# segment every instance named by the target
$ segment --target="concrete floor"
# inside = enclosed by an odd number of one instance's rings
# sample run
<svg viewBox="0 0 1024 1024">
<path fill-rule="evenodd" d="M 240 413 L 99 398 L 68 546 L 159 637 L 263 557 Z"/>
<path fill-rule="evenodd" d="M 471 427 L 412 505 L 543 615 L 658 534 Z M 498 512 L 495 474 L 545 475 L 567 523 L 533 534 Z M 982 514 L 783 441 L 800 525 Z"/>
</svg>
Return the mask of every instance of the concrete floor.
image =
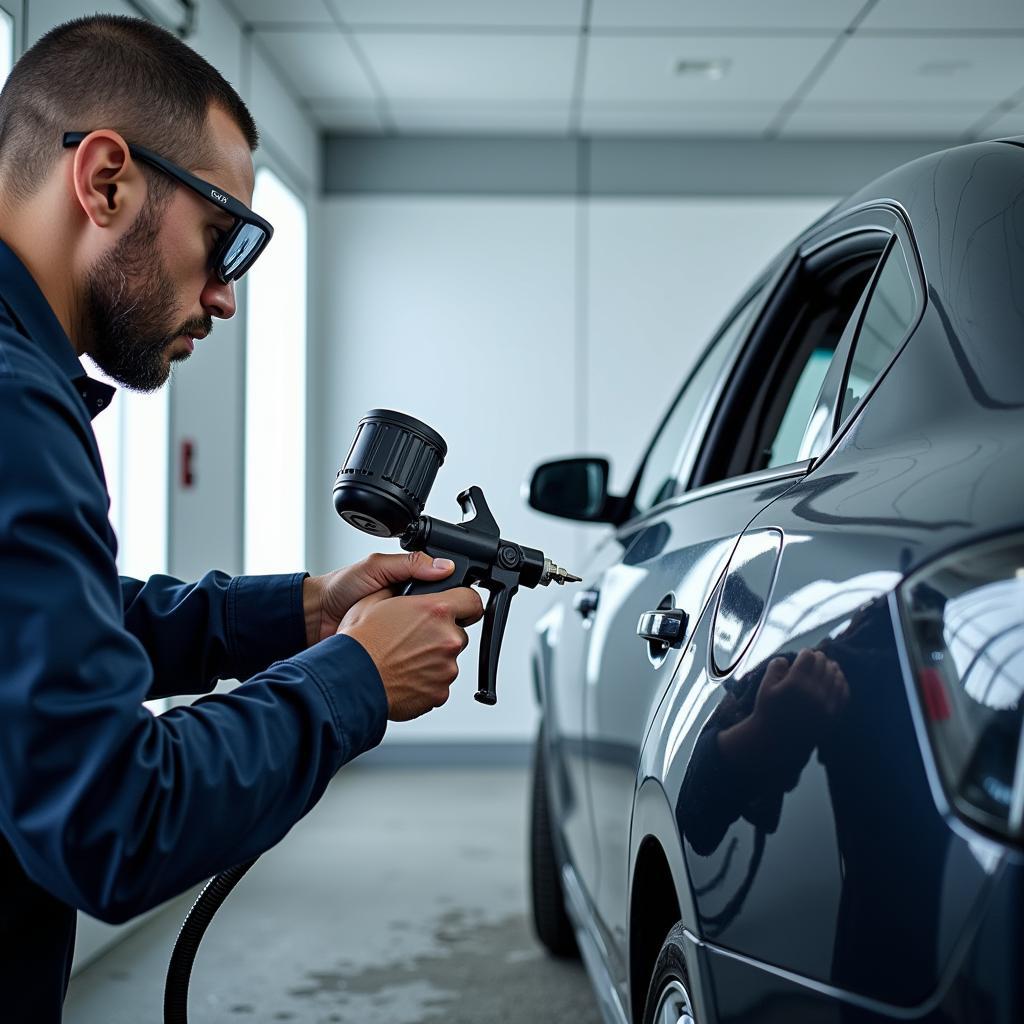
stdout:
<svg viewBox="0 0 1024 1024">
<path fill-rule="evenodd" d="M 190 1024 L 281 1022 L 365 1024 L 497 1024 L 562 1022 L 600 1024 L 600 1016 L 581 965 L 548 959 L 530 931 L 526 885 L 527 777 L 522 769 L 397 769 L 354 765 L 342 770 L 319 805 L 273 850 L 263 856 L 229 897 L 208 930 L 198 955 L 190 990 Z M 74 977 L 65 1006 L 64 1024 L 160 1024 L 165 967 L 189 900 L 181 900 Z"/>
</svg>

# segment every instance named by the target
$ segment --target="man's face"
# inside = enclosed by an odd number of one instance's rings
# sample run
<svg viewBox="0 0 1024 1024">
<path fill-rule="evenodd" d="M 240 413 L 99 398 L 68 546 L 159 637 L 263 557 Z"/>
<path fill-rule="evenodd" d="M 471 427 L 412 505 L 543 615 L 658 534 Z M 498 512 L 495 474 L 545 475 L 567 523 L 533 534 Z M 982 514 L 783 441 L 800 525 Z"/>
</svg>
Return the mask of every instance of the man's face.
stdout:
<svg viewBox="0 0 1024 1024">
<path fill-rule="evenodd" d="M 222 232 L 230 228 L 234 220 L 222 210 L 191 191 L 166 179 L 159 182 L 160 189 L 171 189 L 169 197 L 150 199 L 112 249 L 99 259 L 86 278 L 83 310 L 91 354 L 98 365 L 110 376 L 132 390 L 154 391 L 168 380 L 172 363 L 189 358 L 196 340 L 210 333 L 213 317 L 228 319 L 235 313 L 234 287 L 221 282 L 210 270 L 210 256 Z M 251 155 L 243 135 L 230 117 L 218 108 L 211 108 L 207 126 L 215 155 L 210 168 L 189 167 L 196 174 L 249 205 L 254 177 Z"/>
</svg>

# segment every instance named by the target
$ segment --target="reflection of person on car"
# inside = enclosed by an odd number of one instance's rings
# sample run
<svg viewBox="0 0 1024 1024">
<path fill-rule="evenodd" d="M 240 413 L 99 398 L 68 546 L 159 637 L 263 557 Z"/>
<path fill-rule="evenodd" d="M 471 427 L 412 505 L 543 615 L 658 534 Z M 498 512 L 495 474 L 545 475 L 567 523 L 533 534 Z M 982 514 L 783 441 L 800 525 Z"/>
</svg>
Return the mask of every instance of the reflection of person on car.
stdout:
<svg viewBox="0 0 1024 1024">
<path fill-rule="evenodd" d="M 759 829 L 771 834 L 777 828 L 784 794 L 795 786 L 816 745 L 828 732 L 849 698 L 849 687 L 840 665 L 819 649 L 804 649 L 797 655 L 777 656 L 744 676 L 733 687 L 715 711 L 697 743 L 684 783 L 679 806 L 679 826 L 697 853 L 704 855 L 716 849 L 729 825 L 741 816 Z"/>
<path fill-rule="evenodd" d="M 826 774 L 842 873 L 830 982 L 848 991 L 865 992 L 906 1005 L 925 998 L 936 980 L 936 934 L 940 891 L 950 838 L 937 815 L 922 816 L 908 829 L 906 816 L 932 804 L 917 746 L 904 742 L 911 727 L 888 603 L 883 597 L 862 608 L 838 637 L 824 639 L 815 647 L 773 658 L 733 683 L 697 739 L 680 791 L 676 811 L 678 829 L 696 854 L 706 857 L 716 851 L 732 825 L 742 819 L 754 827 L 754 849 L 743 880 L 720 912 L 700 918 L 707 938 L 718 936 L 738 917 L 757 874 L 767 838 L 778 830 L 784 797 L 795 790 L 815 748 Z M 729 872 L 728 861 L 739 840 L 733 835 L 718 876 L 695 893 L 699 897 L 722 884 Z M 816 814 L 824 807 L 801 789 L 798 815 Z M 828 827 L 816 816 L 814 827 Z"/>
</svg>

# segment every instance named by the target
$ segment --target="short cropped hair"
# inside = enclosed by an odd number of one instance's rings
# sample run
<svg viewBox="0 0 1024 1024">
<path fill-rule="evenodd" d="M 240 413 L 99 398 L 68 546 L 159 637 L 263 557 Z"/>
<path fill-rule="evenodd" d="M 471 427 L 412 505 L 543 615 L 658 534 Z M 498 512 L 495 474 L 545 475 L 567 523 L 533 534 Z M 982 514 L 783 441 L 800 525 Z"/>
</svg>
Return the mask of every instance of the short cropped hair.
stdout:
<svg viewBox="0 0 1024 1024">
<path fill-rule="evenodd" d="M 141 144 L 187 167 L 205 167 L 213 159 L 205 121 L 211 105 L 220 105 L 237 124 L 252 151 L 259 141 L 256 125 L 240 95 L 212 65 L 171 33 L 142 19 L 113 15 L 96 15 L 69 21 L 46 33 L 17 61 L 0 93 L 0 178 L 8 195 L 24 201 L 36 192 L 62 153 L 62 133 L 107 128 L 117 131 L 130 143 Z"/>
</svg>

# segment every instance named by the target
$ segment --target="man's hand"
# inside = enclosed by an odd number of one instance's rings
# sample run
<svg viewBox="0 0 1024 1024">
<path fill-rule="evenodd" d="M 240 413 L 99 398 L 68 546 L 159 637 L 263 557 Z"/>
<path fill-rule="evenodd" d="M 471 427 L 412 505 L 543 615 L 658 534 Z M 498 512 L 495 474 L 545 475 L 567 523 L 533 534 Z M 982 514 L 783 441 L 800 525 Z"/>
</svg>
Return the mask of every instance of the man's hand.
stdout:
<svg viewBox="0 0 1024 1024">
<path fill-rule="evenodd" d="M 839 664 L 818 649 L 803 649 L 791 665 L 784 658 L 778 657 L 769 662 L 756 696 L 753 718 L 763 722 L 764 732 L 777 736 L 795 734 L 815 740 L 831 721 L 842 711 L 849 697 L 849 685 Z"/>
<path fill-rule="evenodd" d="M 849 699 L 849 685 L 839 664 L 817 649 L 803 649 L 791 664 L 785 657 L 776 657 L 768 663 L 758 689 L 752 714 L 718 734 L 719 749 L 728 761 L 750 773 L 765 776 L 773 771 L 799 772 L 810 756 L 815 745 L 825 737 Z"/>
<path fill-rule="evenodd" d="M 303 599 L 306 627 L 307 647 L 335 634 L 341 621 L 352 607 L 367 596 L 386 590 L 382 596 L 393 596 L 396 591 L 392 588 L 411 579 L 434 581 L 446 578 L 454 569 L 454 563 L 446 559 L 433 560 L 422 552 L 411 552 L 407 554 L 373 554 L 352 566 L 317 577 L 308 577 L 303 583 Z"/>
<path fill-rule="evenodd" d="M 375 663 L 385 687 L 391 720 L 405 722 L 447 702 L 450 687 L 458 673 L 457 658 L 469 643 L 464 627 L 477 621 L 484 615 L 481 599 L 473 589 L 461 587 L 437 594 L 391 598 L 386 590 L 368 596 L 350 609 L 336 632 L 351 636 L 361 644 Z"/>
</svg>

